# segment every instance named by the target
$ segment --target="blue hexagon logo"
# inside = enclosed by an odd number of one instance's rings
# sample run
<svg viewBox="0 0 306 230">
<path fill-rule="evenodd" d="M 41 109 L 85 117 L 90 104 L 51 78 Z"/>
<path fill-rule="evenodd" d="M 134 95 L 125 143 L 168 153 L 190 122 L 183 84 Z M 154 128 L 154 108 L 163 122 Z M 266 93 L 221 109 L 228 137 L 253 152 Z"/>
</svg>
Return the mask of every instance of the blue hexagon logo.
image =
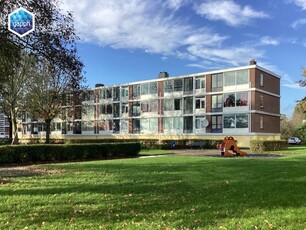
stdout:
<svg viewBox="0 0 306 230">
<path fill-rule="evenodd" d="M 23 8 L 20 8 L 9 14 L 8 21 L 8 30 L 12 32 L 20 37 L 23 37 L 35 30 L 35 18 L 34 14 L 30 13 L 30 12 Z"/>
</svg>

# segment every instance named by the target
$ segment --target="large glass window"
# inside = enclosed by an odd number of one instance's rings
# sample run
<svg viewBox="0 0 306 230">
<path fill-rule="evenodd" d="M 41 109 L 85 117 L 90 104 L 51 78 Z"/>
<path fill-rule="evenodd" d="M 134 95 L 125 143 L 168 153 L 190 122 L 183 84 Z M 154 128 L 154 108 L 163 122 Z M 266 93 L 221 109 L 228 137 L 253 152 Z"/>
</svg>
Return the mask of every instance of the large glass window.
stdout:
<svg viewBox="0 0 306 230">
<path fill-rule="evenodd" d="M 248 128 L 248 114 L 237 114 L 236 117 L 236 128 Z"/>
<path fill-rule="evenodd" d="M 133 85 L 133 99 L 139 98 L 140 94 L 140 86 L 138 83 L 137 85 Z"/>
<path fill-rule="evenodd" d="M 148 90 L 148 83 L 143 83 L 145 84 L 141 84 L 141 95 L 147 95 L 149 91 Z"/>
<path fill-rule="evenodd" d="M 174 99 L 174 110 L 177 110 L 175 111 L 180 110 L 181 110 L 181 99 Z"/>
<path fill-rule="evenodd" d="M 248 106 L 248 92 L 238 92 L 240 93 L 236 93 L 236 106 Z"/>
<path fill-rule="evenodd" d="M 132 119 L 132 129 L 133 133 L 140 133 L 140 119 Z"/>
<path fill-rule="evenodd" d="M 217 91 L 222 90 L 223 84 L 223 74 L 221 73 L 219 74 L 213 74 L 212 77 L 212 89 L 213 91 Z"/>
<path fill-rule="evenodd" d="M 211 122 L 212 124 L 211 125 L 213 134 L 214 133 L 221 133 L 222 131 L 222 115 L 218 115 L 216 116 L 212 116 L 211 119 L 212 119 Z"/>
<path fill-rule="evenodd" d="M 229 94 L 224 94 L 224 107 L 235 107 L 235 94 L 233 93 Z"/>
<path fill-rule="evenodd" d="M 193 133 L 193 117 L 191 116 L 187 116 L 189 117 L 184 117 L 184 133 Z"/>
<path fill-rule="evenodd" d="M 128 103 L 122 103 L 121 109 L 121 113 L 124 114 L 128 114 Z"/>
<path fill-rule="evenodd" d="M 120 104 L 118 103 L 114 103 L 113 106 L 113 117 L 119 117 L 120 115 Z"/>
<path fill-rule="evenodd" d="M 144 112 L 149 112 L 149 105 L 148 101 L 142 101 L 141 104 L 141 111 Z"/>
<path fill-rule="evenodd" d="M 184 78 L 184 94 L 192 94 L 193 90 L 193 78 L 189 77 L 191 78 Z"/>
<path fill-rule="evenodd" d="M 118 87 L 114 87 L 113 90 L 113 100 L 116 101 L 120 101 L 120 88 Z"/>
<path fill-rule="evenodd" d="M 173 129 L 178 130 L 182 130 L 183 126 L 183 118 L 181 117 L 174 117 L 173 120 Z"/>
<path fill-rule="evenodd" d="M 157 100 L 151 100 L 149 103 L 149 112 L 157 112 L 158 105 Z"/>
<path fill-rule="evenodd" d="M 237 85 L 244 84 L 248 84 L 249 80 L 248 74 L 248 70 L 240 70 L 236 72 L 237 76 L 236 76 L 237 78 L 236 83 Z"/>
<path fill-rule="evenodd" d="M 182 79 L 174 79 L 174 91 L 177 92 L 182 91 L 183 87 Z"/>
<path fill-rule="evenodd" d="M 193 97 L 185 97 L 184 100 L 184 114 L 189 114 L 193 113 Z"/>
<path fill-rule="evenodd" d="M 220 110 L 221 112 L 222 108 L 223 100 L 223 96 L 221 95 L 213 95 L 212 98 L 212 110 L 215 111 Z"/>
<path fill-rule="evenodd" d="M 236 128 L 236 122 L 235 115 L 224 115 L 224 128 Z"/>
<path fill-rule="evenodd" d="M 196 117 L 195 120 L 195 129 L 202 129 L 206 128 L 205 123 L 205 117 Z"/>
<path fill-rule="evenodd" d="M 248 114 L 231 114 L 229 115 L 224 115 L 224 128 L 232 129 L 237 128 L 248 128 Z"/>
<path fill-rule="evenodd" d="M 224 75 L 224 86 L 232 86 L 236 84 L 235 81 L 235 71 L 231 71 L 233 72 L 225 72 Z"/>
<path fill-rule="evenodd" d="M 164 82 L 164 91 L 165 93 L 169 93 L 173 92 L 173 80 L 167 80 L 165 81 Z"/>
<path fill-rule="evenodd" d="M 149 84 L 150 88 L 149 93 L 152 94 L 157 94 L 157 82 L 152 82 Z"/>
<path fill-rule="evenodd" d="M 164 129 L 167 130 L 171 130 L 173 126 L 173 118 L 171 117 L 165 117 L 164 120 Z"/>
<path fill-rule="evenodd" d="M 121 95 L 123 98 L 128 97 L 128 87 L 123 87 L 121 90 Z"/>
<path fill-rule="evenodd" d="M 164 111 L 172 111 L 173 109 L 173 99 L 164 99 Z"/>
<path fill-rule="evenodd" d="M 146 131 L 157 132 L 158 124 L 158 119 L 156 118 L 143 118 L 145 119 L 141 119 L 141 131 L 146 132 Z"/>
<path fill-rule="evenodd" d="M 140 106 L 140 102 L 133 102 L 132 105 L 132 115 L 135 116 L 140 116 L 140 112 L 141 110 Z"/>
<path fill-rule="evenodd" d="M 113 121 L 113 133 L 117 133 L 115 134 L 120 133 L 120 120 L 118 119 L 114 120 Z"/>
<path fill-rule="evenodd" d="M 105 98 L 107 99 L 111 99 L 112 97 L 112 88 L 106 88 L 105 91 Z"/>
<path fill-rule="evenodd" d="M 121 130 L 123 131 L 127 131 L 128 129 L 128 120 L 121 120 Z"/>
</svg>

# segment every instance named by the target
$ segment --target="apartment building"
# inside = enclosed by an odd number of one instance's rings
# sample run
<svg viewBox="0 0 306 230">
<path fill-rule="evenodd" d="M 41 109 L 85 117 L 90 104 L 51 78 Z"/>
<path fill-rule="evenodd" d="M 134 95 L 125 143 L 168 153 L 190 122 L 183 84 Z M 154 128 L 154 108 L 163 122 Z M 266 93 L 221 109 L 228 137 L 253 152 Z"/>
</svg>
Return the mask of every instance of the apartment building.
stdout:
<svg viewBox="0 0 306 230">
<path fill-rule="evenodd" d="M 249 65 L 235 68 L 225 69 L 179 76 L 171 77 L 165 72 L 161 72 L 156 79 L 110 86 L 98 84 L 87 92 L 82 101 L 83 110 L 71 120 L 55 119 L 52 125 L 51 137 L 57 138 L 106 139 L 114 138 L 121 139 L 158 139 L 162 140 L 193 139 L 221 139 L 229 135 L 234 136 L 240 146 L 248 146 L 251 139 L 280 139 L 280 76 L 257 65 L 255 61 L 251 60 Z M 31 134 L 43 135 L 44 129 L 42 124 L 28 122 L 24 124 L 25 130 L 20 134 L 24 136 Z"/>
</svg>

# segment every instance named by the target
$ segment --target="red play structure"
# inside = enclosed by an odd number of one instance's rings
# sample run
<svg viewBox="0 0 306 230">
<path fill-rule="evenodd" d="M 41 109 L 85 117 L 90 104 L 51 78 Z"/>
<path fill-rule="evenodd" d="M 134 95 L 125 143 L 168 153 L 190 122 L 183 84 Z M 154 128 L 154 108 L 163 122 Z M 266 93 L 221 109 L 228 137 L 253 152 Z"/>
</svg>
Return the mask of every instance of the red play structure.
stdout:
<svg viewBox="0 0 306 230">
<path fill-rule="evenodd" d="M 236 143 L 233 137 L 231 136 L 226 136 L 220 144 L 217 144 L 217 150 L 218 148 L 221 152 L 221 155 L 224 156 L 228 157 L 232 157 L 234 152 L 236 155 L 237 156 L 246 156 L 247 154 L 246 152 L 242 151 L 238 148 Z"/>
</svg>

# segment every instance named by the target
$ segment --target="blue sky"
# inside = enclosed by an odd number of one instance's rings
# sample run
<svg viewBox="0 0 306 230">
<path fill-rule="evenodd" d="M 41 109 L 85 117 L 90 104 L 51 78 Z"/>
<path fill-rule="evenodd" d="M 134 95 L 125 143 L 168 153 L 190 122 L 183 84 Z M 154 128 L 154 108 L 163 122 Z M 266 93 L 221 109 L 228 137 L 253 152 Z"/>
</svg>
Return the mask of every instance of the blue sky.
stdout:
<svg viewBox="0 0 306 230">
<path fill-rule="evenodd" d="M 282 76 L 281 83 L 281 113 L 291 115 L 296 101 L 306 96 L 306 88 L 301 88 L 295 82 L 302 78 L 301 73 L 302 67 L 306 66 L 306 0 L 258 0 L 254 1 L 228 0 L 85 0 L 62 0 L 62 9 L 74 12 L 76 30 L 80 37 L 78 45 L 80 58 L 84 61 L 88 87 L 93 87 L 95 83 L 103 83 L 107 85 L 111 85 L 157 78 L 159 71 L 166 71 L 172 76 L 202 72 L 212 70 L 229 68 L 237 66 L 248 65 L 251 59 L 255 59 L 257 64 Z"/>
</svg>

